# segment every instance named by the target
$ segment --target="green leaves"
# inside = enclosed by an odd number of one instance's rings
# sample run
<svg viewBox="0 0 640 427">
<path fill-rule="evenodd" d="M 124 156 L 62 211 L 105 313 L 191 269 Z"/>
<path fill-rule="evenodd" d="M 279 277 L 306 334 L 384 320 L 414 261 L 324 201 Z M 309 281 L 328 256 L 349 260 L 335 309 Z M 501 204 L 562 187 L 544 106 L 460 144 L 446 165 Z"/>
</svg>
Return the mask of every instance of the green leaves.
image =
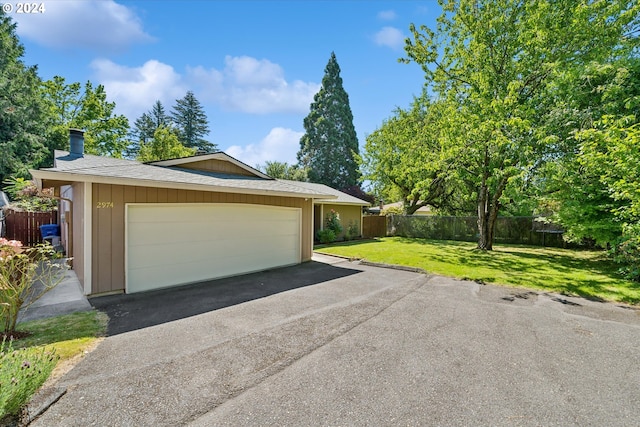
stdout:
<svg viewBox="0 0 640 427">
<path fill-rule="evenodd" d="M 438 19 L 436 29 L 410 26 L 412 37 L 405 46 L 406 56 L 401 62 L 415 62 L 424 69 L 428 91 L 434 94 L 435 103 L 447 105 L 448 115 L 440 119 L 438 137 L 450 155 L 446 161 L 452 171 L 467 185 L 469 193 L 477 196 L 481 241 L 479 247 L 491 249 L 492 229 L 506 191 L 515 194 L 510 187 L 539 170 L 543 163 L 571 145 L 561 142 L 567 131 L 560 128 L 553 129 L 554 135 L 547 135 L 549 119 L 562 121 L 562 113 L 553 118 L 553 112 L 572 104 L 565 90 L 565 78 L 593 61 L 605 61 L 628 54 L 637 43 L 634 31 L 637 27 L 640 5 L 634 1 L 602 1 L 562 0 L 558 1 L 538 0 L 529 1 L 515 0 L 441 0 L 443 13 Z"/>
<path fill-rule="evenodd" d="M 48 146 L 50 150 L 58 149 L 65 150 L 69 147 L 68 128 L 84 129 L 85 151 L 89 154 L 102 155 L 114 157 L 121 157 L 128 144 L 127 136 L 129 128 L 128 120 L 125 116 L 114 114 L 115 103 L 107 101 L 107 96 L 104 86 L 100 85 L 95 87 L 89 80 L 83 86 L 77 82 L 67 84 L 65 78 L 60 76 L 55 76 L 52 80 L 44 82 L 42 89 L 42 94 L 47 106 L 51 120 L 48 132 Z"/>
<path fill-rule="evenodd" d="M 176 130 L 167 126 L 162 125 L 155 130 L 153 137 L 149 142 L 141 144 L 137 160 L 143 162 L 147 162 L 170 159 L 185 157 L 191 156 L 195 154 L 196 149 L 186 147 L 180 143 Z"/>
</svg>

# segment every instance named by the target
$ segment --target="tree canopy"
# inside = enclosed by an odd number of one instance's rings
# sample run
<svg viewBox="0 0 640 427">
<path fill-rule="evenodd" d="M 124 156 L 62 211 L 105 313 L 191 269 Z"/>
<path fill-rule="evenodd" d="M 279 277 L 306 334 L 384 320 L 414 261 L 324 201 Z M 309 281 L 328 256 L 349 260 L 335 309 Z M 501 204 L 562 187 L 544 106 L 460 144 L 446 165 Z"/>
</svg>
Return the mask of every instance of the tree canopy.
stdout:
<svg viewBox="0 0 640 427">
<path fill-rule="evenodd" d="M 22 60 L 24 49 L 15 32 L 16 26 L 6 14 L 0 10 L 0 153 L 0 182 L 4 182 L 9 176 L 21 177 L 25 178 L 29 177 L 28 169 L 36 167 L 41 163 L 46 156 L 45 139 L 46 128 L 48 123 L 46 108 L 40 93 L 41 80 L 38 76 L 36 66 L 26 66 Z"/>
<path fill-rule="evenodd" d="M 270 161 L 266 161 L 264 166 L 258 165 L 257 169 L 261 170 L 266 174 L 273 178 L 300 181 L 307 181 L 307 175 L 306 170 L 299 168 L 298 165 L 291 165 L 286 162 Z"/>
<path fill-rule="evenodd" d="M 178 158 L 191 156 L 195 153 L 196 149 L 186 147 L 180 143 L 177 133 L 174 129 L 169 126 L 164 125 L 160 125 L 155 131 L 152 139 L 145 143 L 141 144 L 137 159 L 142 162 L 147 162 Z"/>
<path fill-rule="evenodd" d="M 344 89 L 339 66 L 334 52 L 332 52 L 326 67 L 321 87 L 310 107 L 310 112 L 304 120 L 305 133 L 300 141 L 300 149 L 297 156 L 300 167 L 308 170 L 308 177 L 311 182 L 321 183 L 337 189 L 358 185 L 360 180 L 360 174 L 356 157 L 359 152 L 359 147 L 356 133 L 353 123 L 353 115 L 350 107 L 348 95 Z"/>
<path fill-rule="evenodd" d="M 207 117 L 202 106 L 192 91 L 188 91 L 183 98 L 177 100 L 170 115 L 173 123 L 178 131 L 178 135 L 181 142 L 185 147 L 195 148 L 199 151 L 207 153 L 214 152 L 218 146 L 202 138 L 209 133 L 209 126 Z"/>
<path fill-rule="evenodd" d="M 440 2 L 443 10 L 435 29 L 411 26 L 412 38 L 407 40 L 405 62 L 415 62 L 424 69 L 428 89 L 440 102 L 448 104 L 448 114 L 439 122 L 445 133 L 447 156 L 457 174 L 477 202 L 479 236 L 478 249 L 492 250 L 495 223 L 501 204 L 508 202 L 502 196 L 518 177 L 527 177 L 547 159 L 545 155 L 551 147 L 543 126 L 538 126 L 547 112 L 544 108 L 556 77 L 589 63 L 617 57 L 628 51 L 630 35 L 637 23 L 638 3 L 631 1 L 603 2 L 585 2 L 581 0 L 548 1 L 502 0 L 487 1 L 460 0 Z"/>
<path fill-rule="evenodd" d="M 365 178 L 372 181 L 380 198 L 389 201 L 402 200 L 404 204 L 404 212 L 410 216 L 421 207 L 428 206 L 445 209 L 452 208 L 452 197 L 455 187 L 451 185 L 452 174 L 442 156 L 442 140 L 439 135 L 439 105 L 432 104 L 426 96 L 415 100 L 409 110 L 397 109 L 394 116 L 385 121 L 377 130 L 367 136 L 364 153 L 361 158 Z"/>
<path fill-rule="evenodd" d="M 121 157 L 129 142 L 127 136 L 129 129 L 129 121 L 125 116 L 114 114 L 115 103 L 107 101 L 104 86 L 100 85 L 94 87 L 92 83 L 88 81 L 83 86 L 78 82 L 67 84 L 65 78 L 57 75 L 53 79 L 43 83 L 43 96 L 47 103 L 48 109 L 52 122 L 47 132 L 47 144 L 50 152 L 55 149 L 62 149 L 67 150 L 69 146 L 69 128 L 84 129 L 85 152 L 96 155 L 104 155 L 114 157 Z"/>
</svg>

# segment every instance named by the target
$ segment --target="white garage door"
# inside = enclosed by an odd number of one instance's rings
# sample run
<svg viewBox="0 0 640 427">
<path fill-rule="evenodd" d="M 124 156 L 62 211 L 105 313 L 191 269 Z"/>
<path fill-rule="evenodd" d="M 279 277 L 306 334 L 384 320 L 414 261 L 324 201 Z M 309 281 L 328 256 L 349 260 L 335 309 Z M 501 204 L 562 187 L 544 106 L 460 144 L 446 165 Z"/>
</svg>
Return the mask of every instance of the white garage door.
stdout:
<svg viewBox="0 0 640 427">
<path fill-rule="evenodd" d="M 128 293 L 137 292 L 268 269 L 274 267 L 301 263 L 301 209 L 295 208 L 240 204 L 128 204 L 126 214 L 126 289 Z"/>
</svg>

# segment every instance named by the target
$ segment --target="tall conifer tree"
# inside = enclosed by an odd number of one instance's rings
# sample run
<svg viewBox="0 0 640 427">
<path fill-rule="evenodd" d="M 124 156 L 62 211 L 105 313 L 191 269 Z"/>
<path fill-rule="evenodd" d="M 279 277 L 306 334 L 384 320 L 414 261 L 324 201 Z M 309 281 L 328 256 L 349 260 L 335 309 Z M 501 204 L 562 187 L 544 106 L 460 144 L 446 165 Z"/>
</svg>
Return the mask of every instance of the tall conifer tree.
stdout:
<svg viewBox="0 0 640 427">
<path fill-rule="evenodd" d="M 217 148 L 216 144 L 211 143 L 203 138 L 209 131 L 208 120 L 203 108 L 192 91 L 188 91 L 182 99 L 178 99 L 171 113 L 171 118 L 178 131 L 178 135 L 182 144 L 187 147 L 194 148 L 204 152 L 213 152 Z"/>
<path fill-rule="evenodd" d="M 304 120 L 305 133 L 300 141 L 300 149 L 297 156 L 300 167 L 308 169 L 309 181 L 327 185 L 338 189 L 359 185 L 360 175 L 355 156 L 359 151 L 359 147 L 348 96 L 343 86 L 340 69 L 333 51 L 326 67 L 321 87 L 310 107 L 310 113 Z"/>
</svg>

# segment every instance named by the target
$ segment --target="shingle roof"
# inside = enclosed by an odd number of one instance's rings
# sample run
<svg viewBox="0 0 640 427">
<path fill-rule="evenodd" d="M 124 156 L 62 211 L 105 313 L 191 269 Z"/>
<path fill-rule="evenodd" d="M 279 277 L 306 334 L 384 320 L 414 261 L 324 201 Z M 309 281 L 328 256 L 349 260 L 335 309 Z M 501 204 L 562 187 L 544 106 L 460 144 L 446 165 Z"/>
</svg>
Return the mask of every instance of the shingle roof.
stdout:
<svg viewBox="0 0 640 427">
<path fill-rule="evenodd" d="M 71 155 L 67 152 L 57 150 L 54 155 L 55 159 L 55 167 L 32 171 L 34 177 L 38 178 L 85 181 L 103 180 L 130 181 L 134 185 L 158 187 L 162 182 L 173 188 L 184 186 L 193 189 L 196 185 L 200 190 L 211 191 L 222 191 L 229 192 L 233 190 L 249 194 L 268 194 L 289 195 L 295 197 L 308 197 L 312 198 L 327 197 L 331 198 L 332 194 L 316 189 L 294 185 L 286 181 L 246 176 L 200 171 L 196 170 L 145 164 L 136 161 L 89 155 L 81 157 Z M 57 177 L 51 177 L 52 171 Z"/>
<path fill-rule="evenodd" d="M 370 203 L 345 193 L 322 184 L 285 180 L 279 180 L 279 181 L 298 186 L 306 189 L 333 195 L 336 199 L 324 199 L 320 198 L 315 201 L 319 202 L 326 201 L 327 203 L 340 204 L 348 204 L 364 206 L 369 206 Z"/>
</svg>

